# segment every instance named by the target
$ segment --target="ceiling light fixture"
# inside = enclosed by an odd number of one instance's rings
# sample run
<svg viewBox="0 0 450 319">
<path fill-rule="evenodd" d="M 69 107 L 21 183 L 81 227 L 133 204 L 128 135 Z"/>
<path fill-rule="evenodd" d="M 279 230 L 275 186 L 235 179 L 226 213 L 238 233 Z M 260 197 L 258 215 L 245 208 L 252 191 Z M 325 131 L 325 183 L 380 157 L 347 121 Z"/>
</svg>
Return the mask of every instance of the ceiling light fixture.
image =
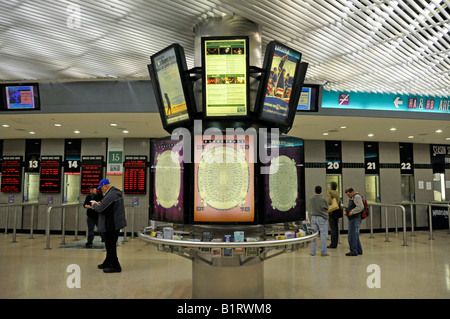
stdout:
<svg viewBox="0 0 450 319">
<path fill-rule="evenodd" d="M 408 136 L 408 139 L 413 139 L 415 137 L 413 136 Z"/>
<path fill-rule="evenodd" d="M 58 123 L 55 123 L 54 126 L 57 127 L 61 127 L 62 125 Z"/>
<path fill-rule="evenodd" d="M 7 124 L 2 124 L 2 127 L 9 128 L 7 127 L 11 127 Z"/>
<path fill-rule="evenodd" d="M 396 131 L 397 129 L 393 127 L 394 128 L 390 128 L 390 131 Z"/>
<path fill-rule="evenodd" d="M 438 133 L 440 133 L 444 132 L 440 129 L 439 129 L 434 132 Z"/>
<path fill-rule="evenodd" d="M 73 132 L 76 134 L 80 134 L 80 131 L 76 130 Z"/>
<path fill-rule="evenodd" d="M 369 133 L 368 136 L 369 137 L 373 137 L 375 135 L 373 133 Z"/>
<path fill-rule="evenodd" d="M 123 131 L 124 134 L 128 134 L 130 132 L 127 130 L 123 130 Z"/>
</svg>

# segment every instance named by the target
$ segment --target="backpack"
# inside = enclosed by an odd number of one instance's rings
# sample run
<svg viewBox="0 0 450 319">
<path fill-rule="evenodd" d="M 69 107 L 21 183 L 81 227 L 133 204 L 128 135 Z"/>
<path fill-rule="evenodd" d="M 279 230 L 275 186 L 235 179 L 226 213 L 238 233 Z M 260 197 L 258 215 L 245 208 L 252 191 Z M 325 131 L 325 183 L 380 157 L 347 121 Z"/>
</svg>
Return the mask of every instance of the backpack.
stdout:
<svg viewBox="0 0 450 319">
<path fill-rule="evenodd" d="M 359 195 L 363 198 L 362 199 L 364 206 L 363 210 L 361 212 L 361 217 L 362 219 L 366 219 L 369 215 L 369 211 L 368 206 L 367 199 L 360 194 L 358 193 L 354 193 Z"/>
</svg>

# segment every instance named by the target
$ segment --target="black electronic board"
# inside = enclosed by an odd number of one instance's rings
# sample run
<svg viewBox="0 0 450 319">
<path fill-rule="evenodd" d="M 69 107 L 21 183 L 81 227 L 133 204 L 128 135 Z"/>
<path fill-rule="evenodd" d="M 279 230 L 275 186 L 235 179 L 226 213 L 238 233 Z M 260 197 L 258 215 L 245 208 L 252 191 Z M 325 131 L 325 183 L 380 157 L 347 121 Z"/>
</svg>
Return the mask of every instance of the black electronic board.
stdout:
<svg viewBox="0 0 450 319">
<path fill-rule="evenodd" d="M 99 183 L 103 178 L 103 156 L 82 156 L 81 173 L 81 193 L 86 194 L 90 193 L 89 187 L 92 185 L 98 187 Z"/>
<path fill-rule="evenodd" d="M 124 194 L 146 194 L 147 174 L 147 156 L 125 156 L 124 167 Z"/>
<path fill-rule="evenodd" d="M 1 192 L 10 193 L 20 193 L 22 189 L 22 176 L 23 156 L 4 156 L 2 165 L 1 186 Z"/>
<path fill-rule="evenodd" d="M 40 171 L 39 193 L 60 193 L 61 189 L 61 176 L 62 156 L 41 156 Z"/>
</svg>

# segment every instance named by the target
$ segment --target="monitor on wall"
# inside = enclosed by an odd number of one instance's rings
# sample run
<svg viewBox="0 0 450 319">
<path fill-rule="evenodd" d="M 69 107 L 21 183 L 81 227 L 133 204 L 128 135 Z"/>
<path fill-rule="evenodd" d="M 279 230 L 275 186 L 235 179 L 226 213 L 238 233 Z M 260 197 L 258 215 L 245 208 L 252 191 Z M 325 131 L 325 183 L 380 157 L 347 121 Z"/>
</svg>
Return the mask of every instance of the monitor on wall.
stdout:
<svg viewBox="0 0 450 319">
<path fill-rule="evenodd" d="M 164 129 L 170 133 L 177 127 L 191 126 L 193 121 L 193 115 L 196 111 L 195 101 L 189 74 L 187 72 L 187 68 L 185 56 L 183 48 L 179 44 L 175 43 L 168 47 L 151 56 L 151 63 L 148 67 L 159 111 Z"/>
<path fill-rule="evenodd" d="M 202 63 L 202 80 L 203 102 L 203 114 L 204 118 L 230 119 L 235 118 L 246 118 L 249 112 L 249 39 L 246 35 L 241 37 L 201 37 Z"/>
<path fill-rule="evenodd" d="M 302 88 L 297 108 L 297 112 L 318 112 L 319 106 L 321 105 L 322 87 L 321 85 L 304 84 Z"/>
<path fill-rule="evenodd" d="M 36 110 L 40 110 L 40 104 L 39 87 L 38 83 L 33 83 L 31 84 L 4 84 L 0 85 L 1 109 L 9 111 L 21 111 Z"/>
<path fill-rule="evenodd" d="M 255 107 L 255 111 L 259 120 L 270 124 L 280 128 L 281 131 L 285 133 L 290 130 L 294 119 L 307 67 L 307 63 L 301 63 L 301 53 L 285 45 L 275 41 L 271 41 L 266 48 L 265 57 L 263 65 L 264 72 L 259 85 Z"/>
</svg>

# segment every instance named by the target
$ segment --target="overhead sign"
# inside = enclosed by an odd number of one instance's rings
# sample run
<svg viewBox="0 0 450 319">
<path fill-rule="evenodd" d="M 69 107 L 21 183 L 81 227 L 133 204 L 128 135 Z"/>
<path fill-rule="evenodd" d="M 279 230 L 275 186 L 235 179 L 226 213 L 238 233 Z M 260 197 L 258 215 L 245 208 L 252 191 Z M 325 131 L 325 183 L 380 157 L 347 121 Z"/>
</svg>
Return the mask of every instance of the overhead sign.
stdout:
<svg viewBox="0 0 450 319">
<path fill-rule="evenodd" d="M 437 113 L 445 113 L 450 114 L 450 97 L 444 97 L 444 98 L 428 96 L 423 96 L 399 94 L 352 92 L 339 92 L 325 91 L 324 89 L 323 93 L 322 104 L 322 108 L 356 109 L 373 110 L 402 111 L 418 112 Z"/>
</svg>

